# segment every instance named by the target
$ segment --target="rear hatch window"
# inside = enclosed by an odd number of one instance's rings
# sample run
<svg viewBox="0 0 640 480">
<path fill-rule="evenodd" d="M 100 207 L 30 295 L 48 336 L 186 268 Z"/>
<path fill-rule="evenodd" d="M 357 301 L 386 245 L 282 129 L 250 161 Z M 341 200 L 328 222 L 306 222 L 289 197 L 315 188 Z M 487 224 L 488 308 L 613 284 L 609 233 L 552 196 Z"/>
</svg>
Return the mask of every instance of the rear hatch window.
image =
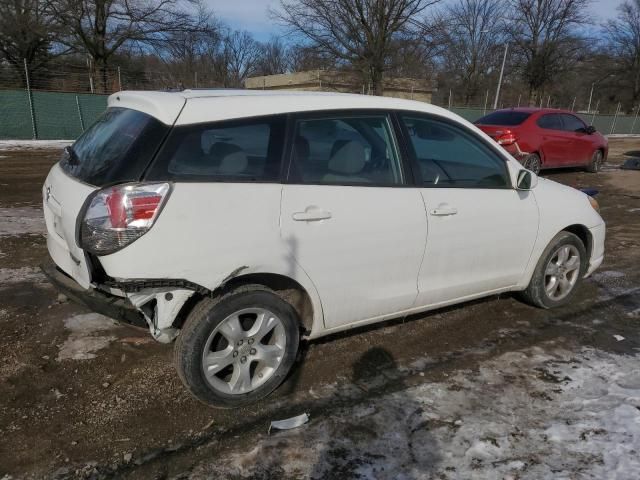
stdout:
<svg viewBox="0 0 640 480">
<path fill-rule="evenodd" d="M 509 111 L 497 111 L 485 116 L 474 122 L 476 125 L 482 125 L 516 126 L 522 124 L 531 114 L 527 112 Z"/>
<path fill-rule="evenodd" d="M 170 128 L 151 116 L 135 110 L 117 107 L 108 109 L 89 129 L 85 131 L 71 147 L 66 149 L 60 163 L 63 170 L 70 175 L 90 185 L 98 186 L 139 180 L 152 159 Z"/>
</svg>

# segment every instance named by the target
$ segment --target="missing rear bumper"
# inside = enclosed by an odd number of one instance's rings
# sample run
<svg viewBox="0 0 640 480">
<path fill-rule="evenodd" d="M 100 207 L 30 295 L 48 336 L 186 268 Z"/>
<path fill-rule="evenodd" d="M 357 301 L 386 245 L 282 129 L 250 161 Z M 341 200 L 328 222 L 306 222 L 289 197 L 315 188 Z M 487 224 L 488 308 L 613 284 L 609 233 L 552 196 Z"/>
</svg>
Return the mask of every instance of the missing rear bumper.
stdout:
<svg viewBox="0 0 640 480">
<path fill-rule="evenodd" d="M 86 289 L 82 288 L 76 281 L 67 275 L 52 262 L 48 262 L 41 265 L 42 271 L 55 288 L 75 302 L 88 308 L 93 311 L 104 315 L 125 323 L 143 328 L 147 328 L 148 324 L 143 314 L 139 311 L 125 298 L 114 296 L 92 288 Z"/>
</svg>

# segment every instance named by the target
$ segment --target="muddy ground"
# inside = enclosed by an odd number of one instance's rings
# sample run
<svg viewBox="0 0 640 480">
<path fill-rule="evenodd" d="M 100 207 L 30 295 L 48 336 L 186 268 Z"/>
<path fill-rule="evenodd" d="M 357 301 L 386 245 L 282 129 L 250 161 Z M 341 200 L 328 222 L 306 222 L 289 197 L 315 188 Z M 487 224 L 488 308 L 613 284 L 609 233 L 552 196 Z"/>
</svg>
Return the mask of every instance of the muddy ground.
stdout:
<svg viewBox="0 0 640 480">
<path fill-rule="evenodd" d="M 576 170 L 545 173 L 551 179 L 577 187 L 596 187 L 607 229 L 606 261 L 597 274 L 585 282 L 572 305 L 551 312 L 526 306 L 508 294 L 327 338 L 304 346 L 302 360 L 286 383 L 272 396 L 254 406 L 232 411 L 212 410 L 188 396 L 172 368 L 170 346 L 153 343 L 147 332 L 113 323 L 59 297 L 37 269 L 47 255 L 40 213 L 40 189 L 47 171 L 59 156 L 59 149 L 0 149 L 0 416 L 0 478 L 284 478 L 465 478 L 464 471 L 478 472 L 479 478 L 538 478 L 567 470 L 570 478 L 593 478 L 566 465 L 539 471 L 546 454 L 532 455 L 507 462 L 496 460 L 502 439 L 484 435 L 484 427 L 476 427 L 480 448 L 467 433 L 465 448 L 453 449 L 455 438 L 438 434 L 443 427 L 457 433 L 464 422 L 480 416 L 487 404 L 501 396 L 487 372 L 498 372 L 503 390 L 520 386 L 509 425 L 528 424 L 532 418 L 552 414 L 569 426 L 574 420 L 569 411 L 548 411 L 574 385 L 544 365 L 573 361 L 588 366 L 591 360 L 636 371 L 640 362 L 640 172 L 619 170 L 625 152 L 640 150 L 640 139 L 612 139 L 609 162 L 597 176 Z M 437 386 L 452 396 L 490 395 L 457 408 L 455 420 L 431 420 L 415 423 L 414 413 L 426 414 Z M 404 422 L 412 422 L 408 439 L 419 433 L 420 459 L 394 453 L 394 424 L 405 430 Z M 312 421 L 293 434 L 266 437 L 269 421 L 309 412 Z M 575 460 L 586 468 L 610 465 L 595 452 L 583 453 Z M 640 437 L 610 438 L 629 447 L 620 454 L 638 456 Z M 396 424 L 382 423 L 376 415 L 389 415 L 389 405 L 401 406 Z M 590 438 L 618 425 L 581 431 L 578 436 L 588 443 Z M 637 417 L 628 420 L 640 425 L 640 401 L 637 396 Z M 525 355 L 531 362 L 514 361 L 514 355 Z M 629 388 L 640 389 L 640 380 L 626 384 Z M 612 375 L 603 366 L 595 376 Z M 492 476 L 492 470 L 501 468 L 504 475 Z M 505 362 L 512 366 L 509 371 L 500 369 Z M 543 443 L 555 437 L 545 432 Z M 571 460 L 572 449 L 560 463 Z"/>
</svg>

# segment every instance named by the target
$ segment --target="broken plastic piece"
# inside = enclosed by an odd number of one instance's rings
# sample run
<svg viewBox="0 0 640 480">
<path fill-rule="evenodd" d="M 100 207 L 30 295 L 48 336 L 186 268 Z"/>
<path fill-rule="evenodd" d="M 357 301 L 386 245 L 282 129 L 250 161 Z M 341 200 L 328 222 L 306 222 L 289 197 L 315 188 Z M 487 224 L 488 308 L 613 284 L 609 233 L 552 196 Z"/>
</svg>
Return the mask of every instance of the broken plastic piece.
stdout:
<svg viewBox="0 0 640 480">
<path fill-rule="evenodd" d="M 597 189 L 591 188 L 585 188 L 581 189 L 582 192 L 591 197 L 595 197 L 599 192 Z"/>
<path fill-rule="evenodd" d="M 297 428 L 305 424 L 309 421 L 309 416 L 306 412 L 302 414 L 297 416 L 282 420 L 273 421 L 271 422 L 268 430 L 268 434 L 270 434 L 272 429 L 283 430 L 287 430 Z"/>
<path fill-rule="evenodd" d="M 628 158 L 620 168 L 622 169 L 635 170 L 640 170 L 640 158 Z"/>
</svg>

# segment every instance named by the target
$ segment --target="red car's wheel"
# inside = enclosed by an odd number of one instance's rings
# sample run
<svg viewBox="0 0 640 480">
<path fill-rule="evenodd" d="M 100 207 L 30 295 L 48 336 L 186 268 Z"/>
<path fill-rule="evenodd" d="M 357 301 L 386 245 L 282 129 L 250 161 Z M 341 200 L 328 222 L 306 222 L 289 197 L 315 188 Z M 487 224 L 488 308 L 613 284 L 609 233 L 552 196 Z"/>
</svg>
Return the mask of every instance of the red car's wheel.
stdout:
<svg viewBox="0 0 640 480">
<path fill-rule="evenodd" d="M 597 173 L 601 169 L 603 161 L 603 154 L 601 150 L 596 150 L 593 154 L 590 162 L 587 167 L 587 171 L 591 173 Z"/>
<path fill-rule="evenodd" d="M 522 163 L 525 168 L 533 172 L 537 175 L 541 169 L 541 160 L 538 154 L 533 153 L 528 155 L 524 158 Z"/>
</svg>

